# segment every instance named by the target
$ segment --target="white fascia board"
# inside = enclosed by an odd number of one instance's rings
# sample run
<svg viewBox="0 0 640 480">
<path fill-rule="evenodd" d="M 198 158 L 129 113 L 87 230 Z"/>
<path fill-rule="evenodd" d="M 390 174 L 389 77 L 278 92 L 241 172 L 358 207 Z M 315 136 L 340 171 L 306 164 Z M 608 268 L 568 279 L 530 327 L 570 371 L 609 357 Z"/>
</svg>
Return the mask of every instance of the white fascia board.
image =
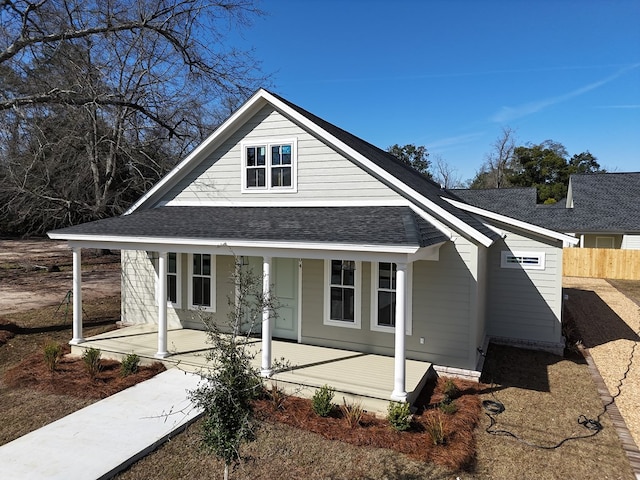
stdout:
<svg viewBox="0 0 640 480">
<path fill-rule="evenodd" d="M 318 125 L 299 113 L 295 110 L 282 102 L 264 90 L 263 94 L 266 99 L 311 131 L 323 138 L 342 151 L 366 168 L 375 173 L 409 196 L 417 202 L 425 206 L 443 219 L 482 244 L 487 247 L 494 243 L 491 239 L 437 205 L 390 174 L 322 128 Z"/>
<path fill-rule="evenodd" d="M 357 252 L 403 254 L 415 254 L 420 248 L 416 246 L 410 246 L 350 244 L 312 242 L 258 241 L 210 239 L 186 238 L 106 236 L 97 236 L 82 234 L 57 234 L 52 232 L 48 234 L 51 239 L 72 242 L 80 246 L 85 245 L 89 248 L 98 244 L 103 245 L 111 245 L 114 249 L 118 245 L 130 246 L 134 245 L 161 246 L 196 246 L 217 248 L 221 247 L 230 248 L 246 248 L 300 250 L 348 251 Z"/>
<path fill-rule="evenodd" d="M 191 170 L 189 167 L 193 164 L 197 165 L 197 161 L 202 157 L 210 153 L 235 130 L 237 123 L 241 121 L 245 117 L 252 114 L 264 105 L 260 101 L 263 97 L 264 90 L 260 89 L 235 112 L 206 139 L 199 145 L 183 160 L 129 208 L 123 215 L 128 215 L 132 213 L 154 196 L 159 192 L 163 191 L 172 186 Z"/>
<path fill-rule="evenodd" d="M 541 227 L 519 220 L 506 216 L 485 210 L 465 203 L 450 199 L 442 198 L 458 208 L 483 217 L 491 219 L 544 236 L 565 242 L 574 245 L 578 243 L 579 239 L 569 236 L 569 235 Z"/>
</svg>

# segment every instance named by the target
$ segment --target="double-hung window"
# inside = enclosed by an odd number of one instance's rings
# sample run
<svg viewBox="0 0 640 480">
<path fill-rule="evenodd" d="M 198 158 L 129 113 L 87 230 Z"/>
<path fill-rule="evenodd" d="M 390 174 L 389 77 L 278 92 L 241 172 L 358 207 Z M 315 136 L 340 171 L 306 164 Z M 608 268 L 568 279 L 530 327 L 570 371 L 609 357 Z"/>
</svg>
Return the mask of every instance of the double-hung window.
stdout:
<svg viewBox="0 0 640 480">
<path fill-rule="evenodd" d="M 397 267 L 395 263 L 385 262 L 372 263 L 372 272 L 371 293 L 372 297 L 371 308 L 372 315 L 371 322 L 371 330 L 386 332 L 394 332 L 396 320 L 396 308 L 397 298 L 396 285 Z M 412 313 L 411 309 L 412 295 L 412 271 L 411 264 L 407 266 L 405 283 L 406 289 L 406 296 L 405 301 L 407 306 L 405 310 L 406 335 L 411 335 L 412 329 Z"/>
<path fill-rule="evenodd" d="M 295 192 L 297 187 L 296 176 L 296 159 L 297 143 L 295 139 L 268 141 L 242 144 L 243 180 L 242 191 L 247 192 L 263 192 L 274 191 Z"/>
<path fill-rule="evenodd" d="M 339 260 L 335 259 L 326 261 L 325 306 L 325 324 L 355 328 L 360 328 L 360 274 L 359 263 L 351 260 Z"/>
<path fill-rule="evenodd" d="M 178 254 L 174 252 L 169 252 L 167 255 L 167 303 L 178 308 L 180 307 L 180 267 Z"/>
<path fill-rule="evenodd" d="M 215 256 L 208 254 L 190 254 L 190 264 L 189 305 L 191 309 L 200 309 L 210 311 L 215 311 Z"/>
</svg>

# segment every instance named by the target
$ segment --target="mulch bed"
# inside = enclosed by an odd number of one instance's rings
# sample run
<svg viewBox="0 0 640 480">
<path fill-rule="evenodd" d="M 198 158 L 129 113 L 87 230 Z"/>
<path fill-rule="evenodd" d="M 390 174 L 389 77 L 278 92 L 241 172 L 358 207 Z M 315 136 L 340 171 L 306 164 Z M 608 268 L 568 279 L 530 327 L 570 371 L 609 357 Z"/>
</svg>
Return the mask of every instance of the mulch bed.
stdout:
<svg viewBox="0 0 640 480">
<path fill-rule="evenodd" d="M 102 359 L 101 363 L 102 369 L 95 378 L 91 378 L 81 358 L 68 356 L 70 349 L 67 345 L 63 346 L 65 356 L 60 361 L 55 372 L 50 372 L 45 362 L 43 353 L 37 353 L 25 358 L 22 362 L 6 371 L 3 380 L 6 386 L 16 388 L 31 388 L 55 394 L 69 395 L 82 398 L 102 399 L 152 377 L 166 369 L 159 361 L 149 366 L 140 366 L 137 373 L 122 377 L 120 373 L 120 362 L 112 360 Z"/>
<path fill-rule="evenodd" d="M 351 428 L 337 407 L 329 417 L 321 417 L 313 412 L 311 400 L 291 396 L 286 398 L 278 407 L 270 399 L 263 399 L 256 402 L 255 406 L 258 417 L 267 421 L 278 422 L 316 433 L 329 440 L 336 440 L 355 445 L 391 449 L 415 459 L 435 463 L 455 471 L 468 469 L 472 466 L 475 456 L 475 445 L 474 429 L 478 425 L 481 408 L 478 393 L 482 386 L 478 384 L 455 379 L 455 383 L 460 392 L 455 401 L 458 410 L 452 414 L 442 413 L 437 406 L 444 396 L 442 391 L 445 379 L 440 378 L 436 385 L 430 386 L 433 393 L 414 416 L 411 429 L 404 432 L 399 432 L 392 428 L 387 420 L 368 414 L 364 415 L 359 426 Z M 434 421 L 441 422 L 444 430 L 444 444 L 434 445 L 430 432 L 430 426 Z"/>
</svg>

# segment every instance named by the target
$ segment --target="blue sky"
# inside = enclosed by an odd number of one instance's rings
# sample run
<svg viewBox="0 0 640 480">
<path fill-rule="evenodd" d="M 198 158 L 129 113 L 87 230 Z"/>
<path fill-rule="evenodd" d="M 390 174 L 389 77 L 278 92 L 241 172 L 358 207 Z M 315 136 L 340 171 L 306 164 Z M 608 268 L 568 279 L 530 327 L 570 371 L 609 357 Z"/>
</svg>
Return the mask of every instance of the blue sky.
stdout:
<svg viewBox="0 0 640 480">
<path fill-rule="evenodd" d="M 296 104 L 384 149 L 395 143 L 425 145 L 432 155 L 438 155 L 455 168 L 463 180 L 473 177 L 505 125 L 515 130 L 519 145 L 552 139 L 563 144 L 571 155 L 589 150 L 603 167 L 613 171 L 640 171 L 640 0 L 580 1 L 553 0 L 395 1 L 361 0 L 264 0 L 258 5 L 268 14 L 243 33 L 242 45 L 252 47 L 265 73 L 273 73 L 273 90 Z"/>
</svg>

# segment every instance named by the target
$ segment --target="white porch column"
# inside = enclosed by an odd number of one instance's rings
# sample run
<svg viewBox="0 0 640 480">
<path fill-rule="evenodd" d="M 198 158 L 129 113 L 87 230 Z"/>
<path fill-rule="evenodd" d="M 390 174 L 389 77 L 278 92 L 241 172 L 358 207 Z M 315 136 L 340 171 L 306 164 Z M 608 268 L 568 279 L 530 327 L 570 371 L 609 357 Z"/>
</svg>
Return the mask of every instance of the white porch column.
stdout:
<svg viewBox="0 0 640 480">
<path fill-rule="evenodd" d="M 396 301 L 395 324 L 395 350 L 394 373 L 394 389 L 391 395 L 391 400 L 402 401 L 406 401 L 407 393 L 405 389 L 406 379 L 405 330 L 406 332 L 406 280 L 407 264 L 399 263 L 396 266 Z"/>
<path fill-rule="evenodd" d="M 167 349 L 167 252 L 158 252 L 158 300 L 158 350 L 154 357 L 158 358 L 165 358 L 169 355 Z"/>
<path fill-rule="evenodd" d="M 263 293 L 265 304 L 262 314 L 262 351 L 261 374 L 264 377 L 270 377 L 273 372 L 271 367 L 272 357 L 271 313 L 268 305 L 270 297 L 270 274 L 272 261 L 272 257 L 263 257 Z"/>
<path fill-rule="evenodd" d="M 579 243 L 580 248 L 584 248 L 584 234 L 581 234 L 580 237 L 580 245 Z"/>
<path fill-rule="evenodd" d="M 73 335 L 72 340 L 68 343 L 75 345 L 82 343 L 84 340 L 83 335 L 82 302 L 82 292 L 81 287 L 82 283 L 81 264 L 81 247 L 73 247 L 72 250 L 73 268 L 72 266 L 73 274 Z"/>
</svg>

